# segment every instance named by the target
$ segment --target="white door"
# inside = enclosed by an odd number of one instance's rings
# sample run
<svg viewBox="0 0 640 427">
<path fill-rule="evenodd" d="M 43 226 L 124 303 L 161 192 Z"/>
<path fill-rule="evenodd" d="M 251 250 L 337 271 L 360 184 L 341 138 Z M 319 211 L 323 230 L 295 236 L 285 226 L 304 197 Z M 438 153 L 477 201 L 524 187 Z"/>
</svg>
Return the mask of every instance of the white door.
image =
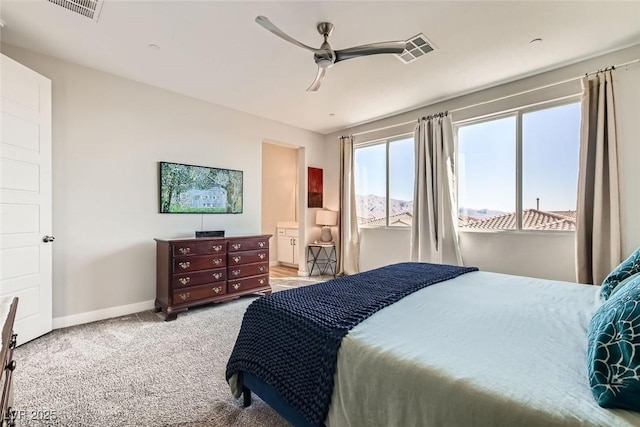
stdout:
<svg viewBox="0 0 640 427">
<path fill-rule="evenodd" d="M 51 331 L 52 327 L 52 243 L 46 241 L 52 232 L 51 150 L 51 81 L 7 57 L 2 55 L 0 65 L 0 271 L 0 297 L 14 296 L 19 298 L 15 327 L 19 345 Z"/>
</svg>

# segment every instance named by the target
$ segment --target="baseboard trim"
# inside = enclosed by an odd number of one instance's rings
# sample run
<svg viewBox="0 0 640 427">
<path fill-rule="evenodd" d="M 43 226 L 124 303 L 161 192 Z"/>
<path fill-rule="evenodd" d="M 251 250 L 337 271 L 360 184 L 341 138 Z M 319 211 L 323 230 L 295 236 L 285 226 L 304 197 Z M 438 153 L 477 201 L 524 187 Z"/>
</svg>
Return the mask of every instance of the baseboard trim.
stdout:
<svg viewBox="0 0 640 427">
<path fill-rule="evenodd" d="M 53 318 L 52 325 L 53 329 L 58 329 L 92 322 L 111 318 L 130 314 L 152 309 L 154 308 L 154 300 L 150 300 L 137 303 L 119 306 L 88 312 L 81 313 L 68 316 Z"/>
</svg>

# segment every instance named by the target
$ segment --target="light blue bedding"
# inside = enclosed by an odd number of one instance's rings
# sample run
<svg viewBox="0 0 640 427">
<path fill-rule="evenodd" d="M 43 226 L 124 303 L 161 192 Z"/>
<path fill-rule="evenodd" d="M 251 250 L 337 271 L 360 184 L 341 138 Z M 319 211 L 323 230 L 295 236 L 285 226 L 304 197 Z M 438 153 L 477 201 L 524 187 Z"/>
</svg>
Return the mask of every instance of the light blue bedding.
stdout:
<svg viewBox="0 0 640 427">
<path fill-rule="evenodd" d="M 599 407 L 592 396 L 588 381 L 586 357 L 586 333 L 592 314 L 601 303 L 598 287 L 485 272 L 472 272 L 421 290 L 378 312 L 351 330 L 344 339 L 339 353 L 331 406 L 326 422 L 328 427 L 433 426 L 640 426 L 640 414 L 622 410 L 608 410 Z"/>
</svg>

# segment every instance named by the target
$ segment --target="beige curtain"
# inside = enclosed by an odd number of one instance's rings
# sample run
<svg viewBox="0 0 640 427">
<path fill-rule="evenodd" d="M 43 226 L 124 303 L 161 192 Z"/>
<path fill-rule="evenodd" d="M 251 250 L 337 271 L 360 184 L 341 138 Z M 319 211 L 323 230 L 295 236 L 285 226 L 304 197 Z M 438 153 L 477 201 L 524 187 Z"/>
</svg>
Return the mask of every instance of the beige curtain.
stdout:
<svg viewBox="0 0 640 427">
<path fill-rule="evenodd" d="M 582 120 L 581 125 L 576 238 L 577 260 L 577 280 L 581 283 L 600 284 L 608 274 L 621 260 L 620 214 L 619 201 L 618 171 L 613 76 L 611 71 L 599 72 L 594 78 L 582 78 Z"/>
<path fill-rule="evenodd" d="M 457 229 L 455 169 L 453 128 L 450 116 L 445 113 L 429 118 L 419 120 L 414 132 L 415 148 L 415 174 L 413 219 L 411 233 L 411 257 L 412 261 L 463 265 L 459 247 Z"/>
<path fill-rule="evenodd" d="M 360 239 L 356 214 L 354 170 L 354 157 L 353 138 L 349 136 L 340 138 L 340 207 L 339 212 L 340 218 L 339 222 L 340 226 L 339 260 L 338 267 L 339 275 L 347 275 L 359 273 Z"/>
</svg>

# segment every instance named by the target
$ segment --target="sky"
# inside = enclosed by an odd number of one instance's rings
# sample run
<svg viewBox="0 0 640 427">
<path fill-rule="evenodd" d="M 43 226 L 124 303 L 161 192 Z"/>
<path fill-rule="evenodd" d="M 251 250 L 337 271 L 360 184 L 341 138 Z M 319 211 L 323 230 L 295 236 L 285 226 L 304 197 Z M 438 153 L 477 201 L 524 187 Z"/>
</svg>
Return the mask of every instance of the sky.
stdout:
<svg viewBox="0 0 640 427">
<path fill-rule="evenodd" d="M 580 113 L 580 103 L 573 103 L 523 114 L 523 209 L 536 208 L 536 198 L 540 198 L 540 210 L 575 210 L 578 172 Z M 487 209 L 509 212 L 515 211 L 516 186 L 516 120 L 514 116 L 459 127 L 458 188 L 458 206 L 475 209 Z M 355 178 L 356 194 L 373 194 L 385 197 L 386 176 L 385 143 L 355 149 Z M 390 195 L 391 199 L 413 200 L 414 160 L 413 135 L 389 143 Z"/>
<path fill-rule="evenodd" d="M 355 150 L 355 185 L 357 194 L 372 194 L 385 197 L 386 193 L 386 159 L 385 155 L 386 147 L 384 143 L 361 148 Z M 413 200 L 414 164 L 414 150 L 413 135 L 402 139 L 390 142 L 389 147 L 390 189 L 390 198 L 400 200 Z"/>
<path fill-rule="evenodd" d="M 553 108 L 523 114 L 522 120 L 523 172 L 523 209 L 536 208 L 536 198 L 540 199 L 540 210 L 576 210 L 579 149 L 580 103 L 574 103 Z M 498 210 L 506 212 L 515 212 L 516 183 L 515 116 L 459 127 L 459 148 L 458 205 L 465 208 Z"/>
</svg>

